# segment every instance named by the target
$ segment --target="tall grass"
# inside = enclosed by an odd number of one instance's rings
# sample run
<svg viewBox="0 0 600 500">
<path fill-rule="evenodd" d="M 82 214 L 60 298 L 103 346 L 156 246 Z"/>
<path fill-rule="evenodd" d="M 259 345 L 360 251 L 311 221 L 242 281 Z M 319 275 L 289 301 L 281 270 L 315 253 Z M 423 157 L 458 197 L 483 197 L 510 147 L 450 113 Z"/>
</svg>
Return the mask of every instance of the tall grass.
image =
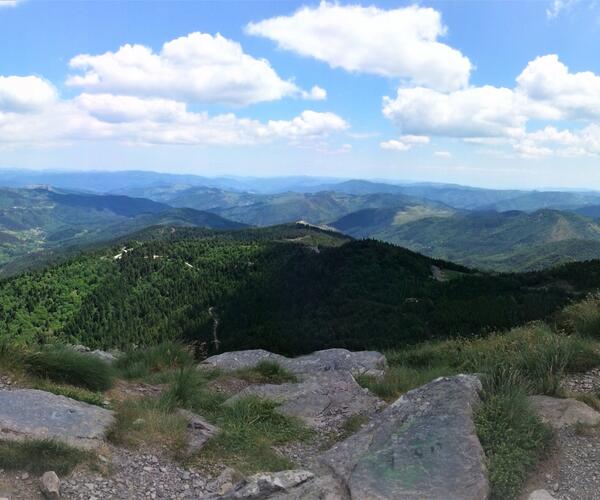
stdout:
<svg viewBox="0 0 600 500">
<path fill-rule="evenodd" d="M 517 498 L 529 473 L 533 470 L 539 460 L 550 448 L 552 441 L 552 430 L 541 422 L 528 402 L 525 391 L 521 385 L 521 375 L 508 368 L 496 367 L 496 372 L 486 379 L 482 396 L 483 402 L 476 412 L 475 417 L 476 431 L 486 455 L 488 464 L 488 474 L 493 500 L 509 500 Z"/>
<path fill-rule="evenodd" d="M 128 351 L 118 358 L 115 365 L 121 376 L 128 379 L 135 379 L 148 377 L 158 373 L 171 371 L 194 364 L 194 357 L 190 348 L 181 343 L 168 341 L 146 349 L 133 349 Z"/>
<path fill-rule="evenodd" d="M 95 357 L 63 348 L 49 348 L 33 353 L 29 353 L 24 356 L 24 367 L 27 373 L 36 377 L 60 383 L 65 383 L 95 391 L 104 391 L 113 386 L 113 370 L 109 364 Z"/>
<path fill-rule="evenodd" d="M 436 343 L 430 342 L 409 349 L 390 351 L 386 355 L 391 369 L 401 370 L 410 375 L 409 369 L 417 370 L 414 376 L 417 380 L 429 372 L 437 370 L 448 373 L 469 372 L 497 377 L 503 373 L 518 374 L 521 386 L 532 392 L 553 395 L 560 393 L 560 380 L 565 372 L 586 371 L 600 364 L 600 354 L 594 341 L 580 336 L 555 333 L 547 324 L 536 322 L 501 333 L 473 339 L 455 339 Z M 406 387 L 413 385 L 405 381 L 401 384 Z"/>
<path fill-rule="evenodd" d="M 591 337 L 600 338 L 600 291 L 589 295 L 582 301 L 568 305 L 564 308 L 559 316 L 559 324 L 569 331 L 578 334 Z"/>
</svg>

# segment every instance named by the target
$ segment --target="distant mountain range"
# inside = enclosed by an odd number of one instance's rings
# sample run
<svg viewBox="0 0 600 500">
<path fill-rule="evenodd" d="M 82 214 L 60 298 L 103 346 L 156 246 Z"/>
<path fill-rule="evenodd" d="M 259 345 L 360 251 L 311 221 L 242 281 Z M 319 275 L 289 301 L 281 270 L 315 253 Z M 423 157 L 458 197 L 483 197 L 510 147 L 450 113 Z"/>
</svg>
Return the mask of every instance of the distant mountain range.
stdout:
<svg viewBox="0 0 600 500">
<path fill-rule="evenodd" d="M 330 225 L 341 231 L 357 237 L 370 237 L 394 243 L 433 257 L 447 259 L 467 266 L 506 271 L 538 269 L 562 262 L 600 258 L 600 225 L 594 220 L 572 212 L 543 209 L 531 213 L 518 211 L 498 212 L 491 211 L 463 212 L 406 221 L 398 218 L 394 211 L 386 209 L 362 211 L 342 217 Z"/>
<path fill-rule="evenodd" d="M 112 195 L 100 195 L 68 193 L 41 188 L 34 189 L 0 189 L 0 265 L 31 253 L 77 245 L 81 245 L 110 239 L 157 224 L 166 224 L 184 226 L 198 226 L 219 229 L 234 229 L 244 227 L 241 223 L 226 220 L 217 214 L 190 209 L 173 208 L 167 205 L 146 199 Z"/>
<path fill-rule="evenodd" d="M 23 255 L 32 256 L 112 239 L 155 225 L 187 226 L 225 229 L 282 224 L 301 220 L 334 228 L 356 238 L 374 238 L 400 245 L 433 257 L 446 259 L 477 268 L 504 271 L 536 269 L 563 262 L 600 258 L 600 229 L 596 218 L 600 218 L 600 193 L 581 191 L 529 191 L 484 189 L 446 184 L 392 184 L 381 182 L 303 177 L 287 177 L 266 179 L 231 177 L 206 177 L 148 172 L 80 172 L 72 173 L 20 171 L 0 171 L 0 184 L 22 186 L 36 184 L 34 188 L 0 188 L 0 266 L 20 259 L 18 266 L 23 266 Z"/>
</svg>

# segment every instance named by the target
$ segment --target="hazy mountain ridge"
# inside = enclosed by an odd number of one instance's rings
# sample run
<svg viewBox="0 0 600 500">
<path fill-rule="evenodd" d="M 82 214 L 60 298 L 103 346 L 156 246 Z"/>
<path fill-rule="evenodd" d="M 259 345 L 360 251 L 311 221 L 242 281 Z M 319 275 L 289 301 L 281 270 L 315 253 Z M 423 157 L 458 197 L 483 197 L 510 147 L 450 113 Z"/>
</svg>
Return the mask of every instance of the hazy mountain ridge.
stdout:
<svg viewBox="0 0 600 500">
<path fill-rule="evenodd" d="M 516 270 L 537 269 L 566 261 L 599 258 L 600 225 L 592 219 L 570 212 L 545 209 L 530 213 L 517 211 L 501 212 L 488 211 L 482 212 L 460 212 L 448 217 L 431 217 L 396 225 L 388 219 L 388 227 L 364 221 L 362 226 L 372 229 L 365 235 L 355 228 L 348 234 L 372 237 L 394 243 L 431 256 L 450 260 L 474 267 L 501 270 Z M 332 225 L 341 230 L 347 223 L 349 216 Z"/>
</svg>

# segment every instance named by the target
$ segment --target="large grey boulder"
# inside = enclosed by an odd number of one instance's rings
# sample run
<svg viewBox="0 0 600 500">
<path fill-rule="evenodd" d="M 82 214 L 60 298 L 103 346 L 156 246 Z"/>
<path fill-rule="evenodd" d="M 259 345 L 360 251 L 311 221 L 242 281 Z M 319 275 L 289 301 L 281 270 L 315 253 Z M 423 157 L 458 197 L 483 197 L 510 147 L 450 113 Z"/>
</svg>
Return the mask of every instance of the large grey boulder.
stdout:
<svg viewBox="0 0 600 500">
<path fill-rule="evenodd" d="M 341 482 L 352 499 L 382 499 L 481 500 L 488 498 L 489 492 L 484 453 L 476 435 L 473 419 L 474 408 L 479 402 L 478 393 L 481 389 L 481 384 L 475 376 L 459 375 L 454 377 L 443 377 L 415 390 L 408 392 L 374 418 L 367 426 L 349 438 L 339 443 L 322 455 L 321 461 Z"/>
<path fill-rule="evenodd" d="M 0 439 L 9 440 L 40 439 L 54 439 L 79 448 L 91 449 L 100 445 L 114 420 L 113 413 L 106 409 L 73 400 L 69 398 L 38 390 L 26 389 L 7 391 L 0 391 Z"/>
<path fill-rule="evenodd" d="M 279 411 L 284 414 L 300 418 L 312 428 L 336 428 L 352 416 L 357 415 L 370 416 L 383 407 L 384 403 L 367 390 L 360 387 L 348 371 L 331 371 L 329 372 L 317 372 L 311 375 L 303 376 L 298 383 L 266 384 L 249 386 L 231 398 L 227 400 L 225 404 L 232 404 L 239 399 L 247 396 L 254 395 L 280 403 Z"/>
<path fill-rule="evenodd" d="M 579 423 L 587 425 L 595 425 L 600 424 L 600 413 L 596 411 L 584 403 L 574 399 L 566 399 L 537 395 L 529 398 L 532 405 L 539 417 L 546 423 L 555 429 L 559 429 Z"/>
<path fill-rule="evenodd" d="M 378 376 L 383 374 L 386 364 L 385 355 L 375 351 L 360 351 L 354 352 L 343 349 L 332 349 L 317 351 L 311 354 L 294 358 L 289 358 L 260 349 L 252 350 L 228 352 L 210 357 L 203 361 L 200 366 L 205 367 L 219 368 L 225 371 L 233 371 L 253 367 L 263 361 L 270 361 L 278 364 L 294 374 L 309 374 L 326 371 L 345 370 L 355 375 L 366 374 Z"/>
</svg>

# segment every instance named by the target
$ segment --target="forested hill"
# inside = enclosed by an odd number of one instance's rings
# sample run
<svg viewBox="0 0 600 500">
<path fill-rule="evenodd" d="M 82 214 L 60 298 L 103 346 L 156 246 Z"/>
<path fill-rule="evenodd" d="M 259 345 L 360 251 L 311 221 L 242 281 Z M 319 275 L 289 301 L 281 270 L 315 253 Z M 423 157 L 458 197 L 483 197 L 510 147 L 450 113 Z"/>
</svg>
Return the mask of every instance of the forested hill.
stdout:
<svg viewBox="0 0 600 500">
<path fill-rule="evenodd" d="M 26 273 L 0 283 L 0 330 L 5 338 L 21 343 L 48 343 L 57 339 L 105 348 L 151 344 L 167 338 L 183 339 L 213 349 L 213 323 L 218 318 L 217 333 L 221 350 L 260 347 L 292 355 L 329 347 L 378 348 L 437 337 L 474 334 L 546 317 L 574 296 L 596 287 L 600 281 L 600 261 L 576 264 L 536 273 L 491 276 L 477 273 L 455 264 L 434 260 L 396 246 L 371 240 L 349 240 L 342 235 L 300 225 L 226 232 L 163 227 L 145 231 L 129 241 L 94 251 L 41 271 Z"/>
<path fill-rule="evenodd" d="M 216 214 L 191 209 L 175 208 L 147 199 L 113 195 L 101 195 L 61 192 L 48 188 L 26 189 L 0 189 L 0 266 L 10 263 L 24 256 L 34 262 L 38 256 L 32 254 L 43 252 L 42 258 L 47 258 L 53 250 L 63 251 L 66 247 L 89 244 L 94 242 L 111 240 L 118 236 L 130 233 L 152 225 L 165 224 L 199 226 L 222 229 L 232 229 L 244 227 L 241 223 L 230 221 Z"/>
</svg>

